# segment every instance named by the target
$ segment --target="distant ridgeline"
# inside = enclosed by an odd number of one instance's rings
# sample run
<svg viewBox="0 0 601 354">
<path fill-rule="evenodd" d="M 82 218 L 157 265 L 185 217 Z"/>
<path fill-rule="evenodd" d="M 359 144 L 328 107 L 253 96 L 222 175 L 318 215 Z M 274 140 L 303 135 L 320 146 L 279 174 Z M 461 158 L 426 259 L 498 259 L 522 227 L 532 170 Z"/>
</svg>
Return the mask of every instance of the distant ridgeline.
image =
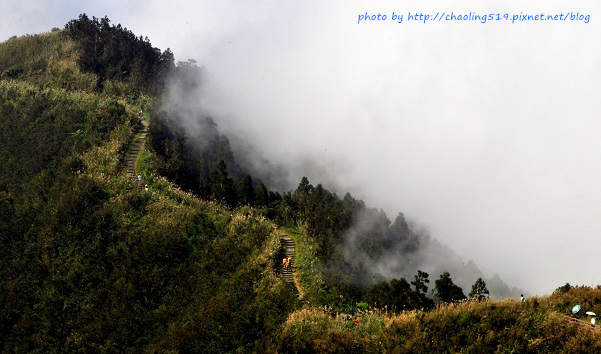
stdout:
<svg viewBox="0 0 601 354">
<path fill-rule="evenodd" d="M 391 222 L 383 211 L 368 207 L 347 193 L 342 197 L 303 177 L 295 190 L 269 191 L 271 177 L 256 174 L 239 163 L 227 137 L 220 133 L 215 121 L 186 107 L 198 101 L 199 69 L 193 60 L 175 63 L 172 52 L 153 48 L 149 41 L 108 20 L 82 15 L 61 30 L 9 39 L 0 46 L 0 271 L 0 352 L 96 352 L 100 351 L 277 352 L 278 336 L 289 315 L 301 306 L 291 285 L 278 279 L 279 236 L 274 224 L 295 232 L 304 246 L 296 245 L 295 253 L 309 255 L 304 269 L 315 277 L 305 290 L 312 306 L 326 305 L 340 311 L 355 311 L 360 302 L 397 309 L 430 308 L 435 301 L 456 301 L 465 297 L 472 283 L 470 297 L 517 296 L 497 277 L 486 280 L 473 262 L 465 264 L 453 251 L 411 228 L 401 213 Z M 141 110 L 150 123 L 146 150 L 139 155 L 139 182 L 126 177 L 123 164 L 139 123 Z M 195 129 L 184 129 L 184 122 L 194 121 Z"/>
</svg>

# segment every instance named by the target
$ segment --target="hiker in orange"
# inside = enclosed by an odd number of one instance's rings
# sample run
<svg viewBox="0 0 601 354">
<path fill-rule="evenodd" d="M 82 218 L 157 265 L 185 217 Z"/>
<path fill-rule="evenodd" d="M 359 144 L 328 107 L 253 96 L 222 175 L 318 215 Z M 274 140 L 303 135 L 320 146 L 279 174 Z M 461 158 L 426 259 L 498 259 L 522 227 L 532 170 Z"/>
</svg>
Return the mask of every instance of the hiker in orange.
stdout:
<svg viewBox="0 0 601 354">
<path fill-rule="evenodd" d="M 288 268 L 288 260 L 287 258 L 283 258 L 282 263 L 284 268 Z"/>
</svg>

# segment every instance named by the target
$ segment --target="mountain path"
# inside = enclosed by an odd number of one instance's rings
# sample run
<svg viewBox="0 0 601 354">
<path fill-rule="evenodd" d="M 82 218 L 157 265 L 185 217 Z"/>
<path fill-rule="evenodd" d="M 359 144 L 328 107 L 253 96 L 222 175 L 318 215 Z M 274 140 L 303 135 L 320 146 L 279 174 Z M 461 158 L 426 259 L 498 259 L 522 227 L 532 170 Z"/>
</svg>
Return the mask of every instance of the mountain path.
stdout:
<svg viewBox="0 0 601 354">
<path fill-rule="evenodd" d="M 290 264 L 288 268 L 284 267 L 282 269 L 282 278 L 287 282 L 293 282 L 301 299 L 304 297 L 304 293 L 301 287 L 296 273 L 295 258 L 295 247 L 294 242 L 287 234 L 279 233 L 280 241 L 285 250 L 285 257 L 291 259 Z"/>
<path fill-rule="evenodd" d="M 562 317 L 563 320 L 572 324 L 582 326 L 580 327 L 586 328 L 592 331 L 597 333 L 601 333 L 601 327 L 597 325 L 592 325 L 590 321 L 586 321 L 573 317 L 569 315 L 563 314 Z"/>
<path fill-rule="evenodd" d="M 128 152 L 126 159 L 126 170 L 127 176 L 133 179 L 136 179 L 135 163 L 139 154 L 143 144 L 144 144 L 147 133 L 148 123 L 142 120 L 139 130 L 131 144 L 130 150 Z"/>
</svg>

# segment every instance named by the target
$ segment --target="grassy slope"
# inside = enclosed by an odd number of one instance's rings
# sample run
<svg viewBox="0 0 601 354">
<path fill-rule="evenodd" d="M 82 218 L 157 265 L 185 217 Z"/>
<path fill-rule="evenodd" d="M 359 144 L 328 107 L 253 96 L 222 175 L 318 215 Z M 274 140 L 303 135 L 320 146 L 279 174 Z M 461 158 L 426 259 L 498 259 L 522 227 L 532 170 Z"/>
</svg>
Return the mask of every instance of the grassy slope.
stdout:
<svg viewBox="0 0 601 354">
<path fill-rule="evenodd" d="M 66 34 L 62 31 L 53 32 L 36 35 L 29 35 L 12 39 L 1 43 L 0 54 L 0 76 L 4 79 L 17 78 L 31 82 L 39 85 L 74 90 L 92 91 L 96 85 L 97 79 L 94 74 L 87 74 L 80 71 L 77 63 L 78 53 L 74 42 L 68 39 Z"/>
<path fill-rule="evenodd" d="M 135 182 L 125 177 L 123 165 L 124 153 L 133 136 L 132 123 L 138 110 L 147 104 L 149 98 L 119 94 L 136 91 L 120 83 L 105 85 L 105 93 L 94 92 L 96 77 L 81 73 L 76 62 L 77 54 L 73 44 L 61 31 L 35 36 L 26 36 L 0 44 L 0 107 L 3 111 L 1 126 L 3 155 L 9 159 L 2 169 L 4 191 L 0 191 L 0 230 L 11 230 L 1 234 L 0 289 L 4 295 L 0 300 L 1 351 L 87 351 L 156 349 L 230 351 L 238 349 L 257 350 L 283 321 L 296 302 L 290 287 L 274 275 L 273 260 L 279 241 L 271 223 L 249 207 L 231 211 L 220 205 L 200 200 L 152 173 L 152 154 L 144 151 L 139 166 L 150 191 L 140 191 Z"/>
<path fill-rule="evenodd" d="M 595 332 L 564 322 L 561 313 L 568 313 L 575 304 L 581 304 L 583 311 L 578 317 L 588 321 L 585 311 L 601 312 L 601 290 L 584 287 L 575 287 L 566 292 L 557 292 L 547 297 L 529 299 L 524 303 L 514 300 L 467 302 L 446 305 L 442 304 L 432 311 L 412 311 L 392 314 L 384 309 L 359 310 L 353 315 L 360 320 L 358 324 L 343 319 L 344 313 L 333 313 L 318 306 L 322 283 L 317 269 L 313 242 L 303 231 L 296 228 L 280 228 L 291 236 L 295 243 L 298 274 L 309 305 L 292 313 L 273 345 L 280 352 L 306 351 L 333 352 L 363 351 L 368 352 L 555 352 L 559 351 L 578 352 L 599 352 L 601 348 L 601 332 Z"/>
<path fill-rule="evenodd" d="M 272 267 L 279 240 L 272 224 L 249 207 L 232 212 L 217 204 L 200 200 L 180 190 L 164 179 L 148 175 L 150 193 L 139 191 L 134 182 L 119 176 L 110 177 L 106 161 L 88 174 L 122 201 L 115 200 L 116 213 L 122 216 L 118 222 L 125 228 L 133 228 L 137 234 L 126 236 L 124 243 L 136 242 L 135 249 L 127 244 L 125 252 L 142 253 L 133 257 L 145 265 L 125 264 L 120 278 L 115 276 L 114 286 L 122 279 L 139 273 L 138 279 L 144 279 L 146 287 L 138 297 L 160 296 L 149 313 L 142 314 L 149 317 L 144 332 L 156 326 L 156 336 L 146 341 L 157 349 L 164 349 L 224 351 L 242 348 L 252 349 L 260 345 L 261 338 L 277 328 L 283 320 L 294 299 L 288 286 L 275 276 Z M 85 161 L 97 161 L 104 156 L 112 156 L 117 147 L 109 146 L 91 151 Z M 130 205 L 136 202 L 145 204 L 134 209 Z M 161 316 L 157 319 L 154 312 L 159 312 Z M 177 259 L 177 253 L 185 253 Z M 131 207 L 121 209 L 124 204 Z M 144 250 L 153 253 L 151 257 Z"/>
<path fill-rule="evenodd" d="M 279 341 L 278 350 L 283 351 L 310 350 L 330 352 L 342 352 L 353 350 L 372 352 L 556 352 L 599 352 L 601 348 L 601 334 L 566 322 L 561 319 L 561 312 L 568 312 L 575 303 L 590 304 L 587 308 L 594 311 L 601 307 L 601 289 L 575 288 L 566 293 L 543 298 L 532 298 L 523 303 L 513 300 L 470 302 L 440 306 L 429 312 L 415 311 L 393 314 L 378 310 L 370 310 L 358 313 L 359 324 L 343 320 L 341 315 L 331 315 L 322 310 L 305 309 L 294 312 L 288 319 Z"/>
</svg>

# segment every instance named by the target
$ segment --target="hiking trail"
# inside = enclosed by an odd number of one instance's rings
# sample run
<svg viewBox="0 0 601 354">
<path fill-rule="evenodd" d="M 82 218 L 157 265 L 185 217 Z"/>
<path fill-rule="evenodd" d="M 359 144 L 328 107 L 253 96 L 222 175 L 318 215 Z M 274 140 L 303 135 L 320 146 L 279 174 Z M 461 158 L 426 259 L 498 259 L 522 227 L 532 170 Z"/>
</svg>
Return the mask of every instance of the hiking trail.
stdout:
<svg viewBox="0 0 601 354">
<path fill-rule="evenodd" d="M 281 245 L 284 247 L 286 258 L 290 257 L 291 261 L 288 268 L 282 266 L 282 277 L 284 281 L 294 283 L 301 300 L 304 296 L 301 286 L 296 273 L 295 258 L 295 246 L 293 241 L 287 234 L 279 233 Z"/>
<path fill-rule="evenodd" d="M 148 123 L 145 121 L 141 121 L 141 127 L 137 128 L 138 131 L 135 136 L 132 142 L 126 158 L 126 173 L 129 178 L 136 179 L 135 163 L 139 154 L 146 137 L 147 133 Z"/>
<path fill-rule="evenodd" d="M 601 327 L 597 325 L 592 325 L 590 321 L 591 320 L 587 321 L 576 318 L 570 315 L 564 314 L 563 313 L 562 318 L 565 322 L 571 323 L 575 325 L 577 325 L 583 328 L 586 328 L 596 333 L 601 333 Z"/>
</svg>

